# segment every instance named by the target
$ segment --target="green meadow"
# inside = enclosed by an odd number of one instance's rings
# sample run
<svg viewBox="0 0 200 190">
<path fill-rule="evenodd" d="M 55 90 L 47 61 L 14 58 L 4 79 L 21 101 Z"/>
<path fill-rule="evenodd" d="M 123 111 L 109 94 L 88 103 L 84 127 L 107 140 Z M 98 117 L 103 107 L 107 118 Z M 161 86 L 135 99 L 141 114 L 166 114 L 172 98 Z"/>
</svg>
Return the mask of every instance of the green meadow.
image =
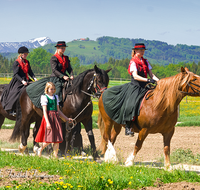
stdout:
<svg viewBox="0 0 200 190">
<path fill-rule="evenodd" d="M 41 158 L 33 156 L 22 156 L 10 153 L 0 151 L 0 168 L 14 168 L 16 172 L 20 172 L 23 176 L 25 172 L 33 174 L 36 169 L 38 176 L 48 176 L 52 176 L 48 180 L 44 180 L 44 177 L 26 178 L 26 177 L 22 180 L 19 181 L 19 177 L 15 180 L 10 180 L 9 184 L 2 186 L 0 184 L 0 189 L 27 189 L 31 190 L 40 189 L 45 190 L 47 189 L 52 190 L 56 189 L 58 190 L 62 189 L 95 190 L 108 190 L 131 189 L 140 189 L 149 186 L 155 186 L 159 183 L 165 184 L 166 183 L 171 183 L 184 181 L 189 182 L 200 182 L 200 178 L 198 174 L 194 172 L 187 172 L 179 170 L 165 171 L 167 170 L 135 165 L 131 167 L 125 167 L 122 165 L 107 163 L 99 163 L 85 159 L 81 160 L 72 160 L 70 156 L 68 159 L 48 159 L 41 157 Z M 0 181 L 4 180 L 8 180 L 8 174 L 2 172 L 0 177 Z"/>
</svg>

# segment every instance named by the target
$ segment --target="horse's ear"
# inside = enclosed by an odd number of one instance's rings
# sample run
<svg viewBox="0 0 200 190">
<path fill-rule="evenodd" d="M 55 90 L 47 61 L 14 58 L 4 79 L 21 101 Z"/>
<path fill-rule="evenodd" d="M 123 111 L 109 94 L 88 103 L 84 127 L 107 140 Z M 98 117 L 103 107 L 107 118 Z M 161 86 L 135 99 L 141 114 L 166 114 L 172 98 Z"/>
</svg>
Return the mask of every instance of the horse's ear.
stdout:
<svg viewBox="0 0 200 190">
<path fill-rule="evenodd" d="M 185 66 L 185 71 L 188 72 L 190 70 L 186 67 Z"/>
<path fill-rule="evenodd" d="M 99 74 L 100 70 L 95 64 L 94 69 L 97 74 L 98 72 Z"/>
<path fill-rule="evenodd" d="M 111 68 L 109 69 L 104 71 L 107 73 L 111 70 L 113 69 Z"/>
<path fill-rule="evenodd" d="M 181 71 L 182 73 L 186 72 L 184 68 L 182 67 L 181 66 Z"/>
<path fill-rule="evenodd" d="M 181 72 L 183 73 L 187 73 L 189 70 L 187 67 L 183 68 L 182 66 L 181 68 Z"/>
</svg>

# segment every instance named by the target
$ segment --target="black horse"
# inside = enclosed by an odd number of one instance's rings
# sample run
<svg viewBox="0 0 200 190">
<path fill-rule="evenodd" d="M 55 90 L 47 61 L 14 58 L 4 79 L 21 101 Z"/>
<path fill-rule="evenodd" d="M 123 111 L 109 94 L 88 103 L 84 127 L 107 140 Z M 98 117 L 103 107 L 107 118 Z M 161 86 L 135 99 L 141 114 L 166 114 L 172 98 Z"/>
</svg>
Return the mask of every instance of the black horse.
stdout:
<svg viewBox="0 0 200 190">
<path fill-rule="evenodd" d="M 96 66 L 94 66 L 94 69 L 88 70 L 78 75 L 73 81 L 72 85 L 68 88 L 67 88 L 65 92 L 66 98 L 63 105 L 62 112 L 68 117 L 73 118 L 77 117 L 76 121 L 77 123 L 81 122 L 84 126 L 87 133 L 91 145 L 92 153 L 94 159 L 98 158 L 98 153 L 97 155 L 94 136 L 92 129 L 92 117 L 93 105 L 87 103 L 91 102 L 91 95 L 97 92 L 102 92 L 107 86 L 109 81 L 108 72 L 112 69 L 104 71 Z M 19 150 L 22 154 L 26 148 L 27 144 L 27 140 L 29 136 L 30 124 L 32 121 L 36 121 L 36 124 L 33 133 L 34 139 L 38 131 L 39 127 L 37 124 L 40 121 L 43 114 L 41 109 L 34 106 L 31 100 L 27 94 L 26 90 L 23 90 L 20 96 L 19 100 L 20 106 L 17 106 L 17 117 L 14 129 L 10 140 L 15 140 L 21 138 L 21 143 L 19 147 Z M 61 147 L 62 151 L 65 149 L 65 153 L 70 150 L 69 145 L 68 138 L 66 139 L 66 145 L 64 141 Z M 67 133 L 66 138 L 70 135 Z M 66 146 L 64 149 L 62 147 Z M 65 129 L 62 131 L 65 132 Z M 36 142 L 33 143 L 36 145 Z M 77 118 L 78 113 L 79 115 Z"/>
</svg>

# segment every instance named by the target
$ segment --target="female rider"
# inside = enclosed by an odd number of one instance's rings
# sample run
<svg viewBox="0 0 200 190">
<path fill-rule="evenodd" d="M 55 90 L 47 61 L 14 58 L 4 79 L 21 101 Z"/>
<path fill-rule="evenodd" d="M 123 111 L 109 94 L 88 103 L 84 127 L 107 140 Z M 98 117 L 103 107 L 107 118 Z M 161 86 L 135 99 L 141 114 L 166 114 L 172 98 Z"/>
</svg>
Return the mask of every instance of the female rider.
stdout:
<svg viewBox="0 0 200 190">
<path fill-rule="evenodd" d="M 13 78 L 4 90 L 2 94 L 1 100 L 3 108 L 7 111 L 11 113 L 9 114 L 14 116 L 15 114 L 14 110 L 16 109 L 16 102 L 22 89 L 24 89 L 28 84 L 28 83 L 32 81 L 32 80 L 30 80 L 28 75 L 30 75 L 32 79 L 34 79 L 34 81 L 38 81 L 37 80 L 31 68 L 29 61 L 26 59 L 28 55 L 29 51 L 25 46 L 23 46 L 18 49 L 18 52 L 19 54 L 17 59 L 13 64 Z"/>
</svg>

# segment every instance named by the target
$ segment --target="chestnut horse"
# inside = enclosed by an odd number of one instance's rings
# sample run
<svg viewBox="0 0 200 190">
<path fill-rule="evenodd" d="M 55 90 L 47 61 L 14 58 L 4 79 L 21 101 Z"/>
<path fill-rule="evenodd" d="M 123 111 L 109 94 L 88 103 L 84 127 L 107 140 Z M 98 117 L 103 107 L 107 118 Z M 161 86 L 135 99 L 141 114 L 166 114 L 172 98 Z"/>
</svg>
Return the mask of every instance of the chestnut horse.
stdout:
<svg viewBox="0 0 200 190">
<path fill-rule="evenodd" d="M 135 156 L 141 148 L 144 141 L 148 134 L 161 133 L 163 137 L 164 147 L 165 168 L 170 168 L 170 142 L 175 130 L 175 126 L 177 121 L 178 115 L 178 106 L 181 101 L 186 95 L 193 96 L 200 96 L 200 76 L 197 75 L 191 72 L 186 68 L 184 70 L 183 66 L 180 73 L 174 76 L 162 79 L 158 81 L 157 86 L 153 91 L 149 93 L 148 99 L 144 99 L 142 108 L 141 108 L 139 116 L 137 116 L 136 121 L 138 126 L 140 126 L 141 130 L 139 130 L 135 123 L 133 127 L 135 132 L 139 132 L 138 136 L 137 141 L 135 145 L 134 152 L 130 154 L 125 163 L 127 167 L 133 165 Z M 104 109 L 103 101 L 101 96 L 99 100 L 99 114 L 98 123 L 102 136 L 102 140 L 99 148 L 104 155 L 107 148 L 108 141 L 110 140 L 113 145 L 116 140 L 117 136 L 120 132 L 123 125 L 121 125 L 113 121 L 107 114 Z"/>
<path fill-rule="evenodd" d="M 66 89 L 65 93 L 66 97 L 63 105 L 62 112 L 68 117 L 74 118 L 77 117 L 76 122 L 82 122 L 86 130 L 91 146 L 92 152 L 94 159 L 97 159 L 98 157 L 96 150 L 94 135 L 92 129 L 92 114 L 93 108 L 92 104 L 88 104 L 91 100 L 92 94 L 98 91 L 99 93 L 104 90 L 107 86 L 109 81 L 108 72 L 112 69 L 104 71 L 104 70 L 98 68 L 95 64 L 94 69 L 87 70 L 75 77 L 71 86 Z M 30 126 L 30 120 L 41 120 L 43 113 L 41 109 L 36 107 L 32 102 L 27 93 L 26 90 L 23 90 L 20 96 L 19 103 L 20 101 L 20 106 L 17 106 L 17 117 L 14 129 L 10 140 L 18 140 L 21 136 L 21 143 L 19 147 L 19 150 L 22 154 L 26 148 L 27 144 L 27 140 L 29 136 Z M 35 127 L 34 134 L 34 139 L 36 135 L 39 128 Z M 68 139 L 66 139 L 66 149 L 65 154 L 68 150 Z M 65 137 L 65 134 L 63 137 L 65 141 Z M 37 81 L 33 83 L 40 82 Z M 78 113 L 79 115 L 77 118 Z"/>
</svg>

